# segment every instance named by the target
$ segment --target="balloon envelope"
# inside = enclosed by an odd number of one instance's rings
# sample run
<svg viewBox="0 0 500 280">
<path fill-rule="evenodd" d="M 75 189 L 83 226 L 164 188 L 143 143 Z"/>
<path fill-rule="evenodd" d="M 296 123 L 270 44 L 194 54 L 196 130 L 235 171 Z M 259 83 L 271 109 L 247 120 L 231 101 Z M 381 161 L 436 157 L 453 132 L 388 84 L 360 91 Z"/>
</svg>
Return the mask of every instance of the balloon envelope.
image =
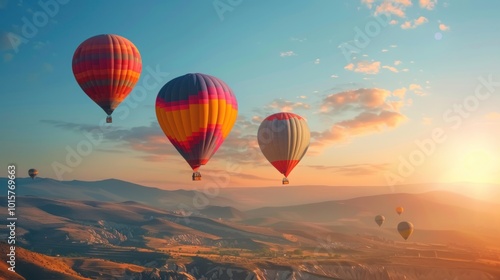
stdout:
<svg viewBox="0 0 500 280">
<path fill-rule="evenodd" d="M 73 56 L 72 65 L 72 69 L 76 80 L 84 92 L 110 116 L 117 107 L 129 94 L 139 79 L 142 68 L 142 63 L 140 54 L 138 50 L 132 42 L 122 36 L 110 34 L 102 34 L 90 38 L 81 43 L 77 48 Z"/>
<path fill-rule="evenodd" d="M 300 116 L 296 114 L 288 112 L 281 112 L 269 116 L 263 120 L 258 129 L 258 144 L 263 154 L 270 163 L 286 178 L 303 157 L 307 151 L 310 141 L 310 132 L 306 120 Z"/>
<path fill-rule="evenodd" d="M 33 180 L 38 174 L 38 170 L 34 169 L 29 169 L 28 174 Z"/>
<path fill-rule="evenodd" d="M 384 223 L 385 219 L 385 217 L 381 215 L 377 215 L 375 218 L 375 222 L 380 226 Z"/>
<path fill-rule="evenodd" d="M 404 208 L 400 206 L 399 205 L 396 209 L 397 214 L 400 215 L 404 212 Z"/>
<path fill-rule="evenodd" d="M 237 100 L 233 92 L 226 83 L 216 77 L 199 73 L 191 73 L 176 78 L 165 84 L 159 92 L 156 101 L 156 115 L 161 128 L 169 140 L 196 173 L 200 166 L 206 164 L 219 148 L 230 132 L 236 121 L 238 110 Z"/>
<path fill-rule="evenodd" d="M 397 227 L 398 231 L 402 237 L 406 240 L 410 237 L 413 232 L 414 228 L 413 224 L 409 222 L 403 221 L 404 222 L 400 222 Z"/>
</svg>

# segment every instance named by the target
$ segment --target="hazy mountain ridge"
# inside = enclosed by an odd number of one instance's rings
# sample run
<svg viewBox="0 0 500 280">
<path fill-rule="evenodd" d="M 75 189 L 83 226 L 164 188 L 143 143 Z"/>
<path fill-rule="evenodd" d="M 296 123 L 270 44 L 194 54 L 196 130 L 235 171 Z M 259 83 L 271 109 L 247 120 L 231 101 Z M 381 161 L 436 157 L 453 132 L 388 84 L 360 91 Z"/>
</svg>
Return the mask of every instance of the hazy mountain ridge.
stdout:
<svg viewBox="0 0 500 280">
<path fill-rule="evenodd" d="M 115 179 L 110 179 L 98 181 L 59 181 L 51 179 L 38 177 L 33 180 L 29 178 L 17 178 L 18 195 L 28 195 L 56 199 L 123 202 L 128 201 L 134 201 L 164 209 L 174 210 L 179 209 L 196 212 L 209 206 L 232 207 L 240 211 L 244 211 L 271 206 L 288 206 L 338 200 L 344 200 L 359 197 L 388 194 L 404 193 L 413 194 L 437 191 L 450 192 L 476 199 L 480 198 L 493 203 L 500 201 L 500 186 L 488 184 L 457 183 L 443 184 L 418 184 L 393 186 L 288 186 L 250 188 L 219 188 L 217 196 L 206 194 L 202 191 L 190 190 L 166 190 L 136 184 Z M 7 184 L 7 178 L 1 177 L 0 183 Z"/>
<path fill-rule="evenodd" d="M 267 207 L 246 211 L 247 218 L 254 219 L 265 217 L 291 221 L 306 221 L 322 223 L 334 223 L 338 221 L 344 221 L 361 222 L 372 221 L 376 214 L 384 214 L 387 223 L 391 221 L 406 219 L 414 221 L 424 227 L 434 228 L 436 222 L 442 222 L 445 227 L 455 228 L 459 226 L 469 225 L 472 218 L 487 224 L 492 224 L 491 221 L 500 218 L 500 204 L 496 204 L 477 200 L 465 196 L 441 191 L 418 194 L 406 194 L 402 193 L 378 195 L 361 197 L 344 200 L 327 201 L 316 203 L 277 207 Z M 396 215 L 395 208 L 400 205 L 404 206 L 404 213 L 400 216 Z M 449 220 L 450 215 L 457 216 L 458 220 Z M 467 222 L 460 225 L 462 219 Z"/>
<path fill-rule="evenodd" d="M 112 202 L 119 202 L 134 201 L 164 209 L 172 210 L 181 209 L 192 211 L 211 205 L 230 206 L 234 204 L 232 200 L 220 196 L 214 197 L 210 197 L 201 192 L 192 190 L 164 190 L 152 187 L 147 187 L 124 181 L 113 179 L 98 181 L 61 181 L 45 178 L 35 178 L 35 180 L 28 178 L 16 178 L 17 190 L 17 196 L 31 196 L 54 199 L 77 200 Z M 7 185 L 7 178 L 0 178 L 0 183 Z M 200 206 L 200 200 L 209 202 Z"/>
</svg>

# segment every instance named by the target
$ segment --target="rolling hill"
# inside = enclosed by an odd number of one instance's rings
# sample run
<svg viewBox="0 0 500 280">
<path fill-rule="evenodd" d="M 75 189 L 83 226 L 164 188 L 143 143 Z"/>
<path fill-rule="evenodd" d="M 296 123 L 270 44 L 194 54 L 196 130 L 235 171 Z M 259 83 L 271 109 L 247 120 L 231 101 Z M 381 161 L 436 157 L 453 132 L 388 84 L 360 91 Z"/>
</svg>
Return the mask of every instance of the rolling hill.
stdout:
<svg viewBox="0 0 500 280">
<path fill-rule="evenodd" d="M 44 178 L 36 178 L 34 181 L 29 178 L 17 178 L 18 196 L 30 196 L 54 199 L 79 200 L 111 202 L 119 202 L 134 201 L 157 207 L 162 209 L 175 210 L 180 209 L 196 211 L 210 205 L 229 206 L 234 205 L 233 200 L 225 198 L 221 196 L 215 197 L 210 197 L 201 192 L 186 190 L 164 190 L 156 188 L 143 186 L 123 181 L 112 179 L 97 181 L 60 181 Z M 0 178 L 0 183 L 7 185 L 7 178 Z M 203 199 L 203 205 L 197 200 Z"/>
</svg>

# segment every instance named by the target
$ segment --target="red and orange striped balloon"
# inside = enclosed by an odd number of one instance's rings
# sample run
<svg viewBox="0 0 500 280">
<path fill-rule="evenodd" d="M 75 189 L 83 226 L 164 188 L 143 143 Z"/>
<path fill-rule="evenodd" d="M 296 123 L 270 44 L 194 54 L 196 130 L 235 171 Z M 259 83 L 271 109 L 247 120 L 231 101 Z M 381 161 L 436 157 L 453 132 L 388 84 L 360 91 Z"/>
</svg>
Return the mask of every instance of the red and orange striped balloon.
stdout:
<svg viewBox="0 0 500 280">
<path fill-rule="evenodd" d="M 72 64 L 73 73 L 78 83 L 84 92 L 108 114 L 107 122 L 111 122 L 111 115 L 117 107 L 130 93 L 139 79 L 142 68 L 142 63 L 140 54 L 138 50 L 132 42 L 125 38 L 117 35 L 108 34 L 104 34 L 89 38 L 79 45 L 74 54 Z"/>
<path fill-rule="evenodd" d="M 199 167 L 206 164 L 219 148 L 227 137 L 236 121 L 238 110 L 238 105 L 235 95 L 226 83 L 219 79 L 209 75 L 197 73 L 191 73 L 173 79 L 163 86 L 156 99 L 156 113 L 159 124 L 166 136 L 194 171 L 193 180 L 198 180 L 202 177 L 198 172 Z"/>
</svg>

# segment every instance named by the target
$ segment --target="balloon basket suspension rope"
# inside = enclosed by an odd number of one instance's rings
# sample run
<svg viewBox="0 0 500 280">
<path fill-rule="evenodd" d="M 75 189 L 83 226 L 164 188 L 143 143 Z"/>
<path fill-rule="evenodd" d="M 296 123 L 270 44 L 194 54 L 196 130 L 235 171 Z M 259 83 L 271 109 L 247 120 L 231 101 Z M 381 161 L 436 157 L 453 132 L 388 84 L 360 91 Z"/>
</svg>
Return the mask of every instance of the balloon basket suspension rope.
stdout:
<svg viewBox="0 0 500 280">
<path fill-rule="evenodd" d="M 110 115 L 108 115 L 106 119 L 106 123 L 112 123 L 112 116 Z"/>
<path fill-rule="evenodd" d="M 192 176 L 192 180 L 195 181 L 199 181 L 201 180 L 201 176 L 200 172 L 194 172 Z"/>
<path fill-rule="evenodd" d="M 285 185 L 289 184 L 289 181 L 285 176 L 282 180 L 282 184 Z"/>
</svg>

